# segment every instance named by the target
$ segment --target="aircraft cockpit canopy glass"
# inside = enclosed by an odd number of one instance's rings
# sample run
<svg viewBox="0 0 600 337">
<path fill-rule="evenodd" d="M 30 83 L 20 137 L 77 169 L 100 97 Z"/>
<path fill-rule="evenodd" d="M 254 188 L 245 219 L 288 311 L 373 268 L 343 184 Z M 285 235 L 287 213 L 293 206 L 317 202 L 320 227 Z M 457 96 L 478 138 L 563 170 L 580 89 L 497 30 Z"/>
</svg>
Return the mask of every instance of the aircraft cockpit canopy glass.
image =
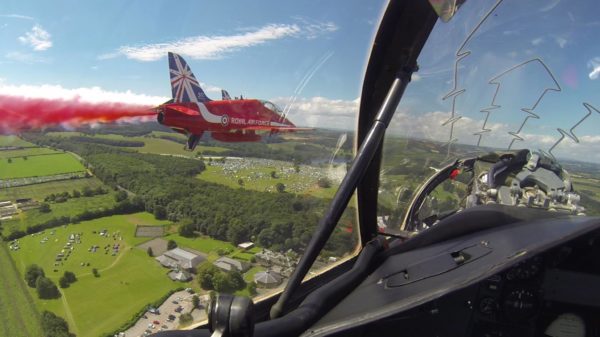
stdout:
<svg viewBox="0 0 600 337">
<path fill-rule="evenodd" d="M 160 331 L 194 327 L 206 322 L 206 307 L 212 291 L 251 297 L 256 303 L 283 291 L 353 159 L 357 114 L 364 70 L 385 1 L 329 1 L 317 4 L 309 1 L 126 1 L 114 0 L 81 2 L 64 0 L 51 1 L 3 1 L 0 7 L 0 228 L 0 337 L 70 336 L 67 330 L 79 337 L 146 336 Z M 313 278 L 356 256 L 360 234 L 356 205 L 351 203 L 306 277 Z"/>
<path fill-rule="evenodd" d="M 262 101 L 264 107 L 274 112 L 280 113 L 284 112 L 277 105 L 269 101 Z"/>
<path fill-rule="evenodd" d="M 419 70 L 414 74 L 386 134 L 378 198 L 378 225 L 380 231 L 419 231 L 434 225 L 448 216 L 470 207 L 489 204 L 529 207 L 575 215 L 600 215 L 600 151 L 600 45 L 596 38 L 600 23 L 597 16 L 597 1 L 532 0 L 434 1 L 430 2 L 446 22 L 437 22 L 418 60 Z"/>
</svg>

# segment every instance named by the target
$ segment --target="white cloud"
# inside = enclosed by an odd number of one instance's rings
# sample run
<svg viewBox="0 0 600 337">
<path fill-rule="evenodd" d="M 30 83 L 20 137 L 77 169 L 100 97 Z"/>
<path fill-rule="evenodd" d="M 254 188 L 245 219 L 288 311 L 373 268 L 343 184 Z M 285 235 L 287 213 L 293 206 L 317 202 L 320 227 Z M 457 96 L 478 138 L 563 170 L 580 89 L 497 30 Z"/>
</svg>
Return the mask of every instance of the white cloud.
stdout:
<svg viewBox="0 0 600 337">
<path fill-rule="evenodd" d="M 202 82 L 200 82 L 201 88 L 207 93 L 218 93 L 220 96 L 221 92 L 221 88 L 213 85 Z"/>
<path fill-rule="evenodd" d="M 591 80 L 597 80 L 600 75 L 600 57 L 595 57 L 588 62 L 588 68 L 591 68 L 592 70 L 588 75 Z"/>
<path fill-rule="evenodd" d="M 246 48 L 263 44 L 275 40 L 291 37 L 299 37 L 310 39 L 337 30 L 337 26 L 331 22 L 320 23 L 312 22 L 305 22 L 301 24 L 270 24 L 248 32 L 234 35 L 196 36 L 163 43 L 158 43 L 135 46 L 120 46 L 117 51 L 97 56 L 101 60 L 109 59 L 123 55 L 128 58 L 143 61 L 155 61 L 165 56 L 169 50 L 195 59 L 219 59 L 230 53 Z"/>
<path fill-rule="evenodd" d="M 300 26 L 303 37 L 309 39 L 313 39 L 318 37 L 324 34 L 331 33 L 336 31 L 340 28 L 332 22 L 321 22 L 312 20 L 302 17 L 294 17 L 294 19 L 300 22 Z"/>
<path fill-rule="evenodd" d="M 548 4 L 540 9 L 541 12 L 546 12 L 551 10 L 557 6 L 560 2 L 560 0 L 554 0 L 552 1 L 548 1 Z"/>
<path fill-rule="evenodd" d="M 99 87 L 87 87 L 70 89 L 57 85 L 46 84 L 42 85 L 13 85 L 5 84 L 0 82 L 0 95 L 30 98 L 58 99 L 65 100 L 70 100 L 77 99 L 81 101 L 92 103 L 98 103 L 109 102 L 146 105 L 157 105 L 168 100 L 168 97 L 154 96 L 134 93 L 129 90 L 123 92 L 106 90 Z"/>
<path fill-rule="evenodd" d="M 560 37 L 555 37 L 555 41 L 559 46 L 560 48 L 564 48 L 568 41 L 566 38 L 562 37 L 558 36 Z"/>
<path fill-rule="evenodd" d="M 0 14 L 0 17 L 9 18 L 19 19 L 26 20 L 34 20 L 34 18 L 33 17 L 17 14 Z"/>
<path fill-rule="evenodd" d="M 15 51 L 11 52 L 9 52 L 5 54 L 5 58 L 10 60 L 29 64 L 36 63 L 49 63 L 49 59 L 48 58 L 37 55 L 30 53 L 23 53 Z"/>
<path fill-rule="evenodd" d="M 537 46 L 541 44 L 544 40 L 542 37 L 538 37 L 538 38 L 533 39 L 531 42 L 532 45 Z"/>
<path fill-rule="evenodd" d="M 39 25 L 35 24 L 32 28 L 30 32 L 25 33 L 25 35 L 18 38 L 21 43 L 31 46 L 35 51 L 43 51 L 48 49 L 52 46 L 51 35 Z"/>
<path fill-rule="evenodd" d="M 299 126 L 319 127 L 345 129 L 354 129 L 358 115 L 359 103 L 359 99 L 349 100 L 333 99 L 316 96 L 318 97 L 304 98 L 284 97 L 273 98 L 271 101 L 283 108 L 290 104 L 289 111 L 287 117 Z"/>
</svg>

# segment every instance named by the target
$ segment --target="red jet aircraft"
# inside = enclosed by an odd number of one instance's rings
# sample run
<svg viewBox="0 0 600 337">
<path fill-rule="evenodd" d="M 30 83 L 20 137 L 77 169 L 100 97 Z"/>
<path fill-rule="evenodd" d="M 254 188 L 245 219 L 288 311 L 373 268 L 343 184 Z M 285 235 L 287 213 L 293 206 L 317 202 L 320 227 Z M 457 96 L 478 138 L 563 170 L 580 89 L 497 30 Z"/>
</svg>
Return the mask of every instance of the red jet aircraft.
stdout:
<svg viewBox="0 0 600 337">
<path fill-rule="evenodd" d="M 271 133 L 295 131 L 308 129 L 298 128 L 290 121 L 282 115 L 282 111 L 274 104 L 265 100 L 251 99 L 231 99 L 227 93 L 223 91 L 223 100 L 217 101 L 212 100 L 207 97 L 185 60 L 177 54 L 169 52 L 168 55 L 172 94 L 173 99 L 157 107 L 158 114 L 157 118 L 159 123 L 167 126 L 178 132 L 189 136 L 185 149 L 194 150 L 204 132 L 210 132 L 213 139 L 226 142 L 235 142 L 258 141 L 262 138 L 256 131 L 265 131 Z"/>
</svg>

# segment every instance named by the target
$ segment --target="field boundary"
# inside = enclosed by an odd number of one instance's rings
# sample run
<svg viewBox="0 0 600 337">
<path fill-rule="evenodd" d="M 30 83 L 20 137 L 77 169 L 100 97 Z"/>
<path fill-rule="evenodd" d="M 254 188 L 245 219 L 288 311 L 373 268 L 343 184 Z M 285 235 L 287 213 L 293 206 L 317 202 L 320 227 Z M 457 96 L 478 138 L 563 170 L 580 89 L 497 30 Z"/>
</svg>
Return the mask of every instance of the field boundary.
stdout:
<svg viewBox="0 0 600 337">
<path fill-rule="evenodd" d="M 29 291 L 25 285 L 24 281 L 21 276 L 16 266 L 15 262 L 7 249 L 6 245 L 2 242 L 0 245 L 1 254 L 6 255 L 10 270 L 17 275 L 17 279 L 18 289 L 23 293 L 28 306 L 31 311 L 35 314 L 37 321 L 37 325 L 41 328 L 41 323 L 38 309 L 37 308 Z M 29 325 L 24 322 L 21 317 L 17 315 L 20 325 L 24 331 L 30 332 L 27 328 Z M 11 271 L 4 271 L 3 274 L 9 275 Z"/>
<path fill-rule="evenodd" d="M 48 182 L 57 181 L 76 179 L 80 179 L 85 178 L 87 172 L 82 170 L 83 171 L 77 171 L 54 175 L 44 176 L 37 176 L 18 178 L 2 180 L 0 178 L 0 188 L 5 188 L 25 186 L 39 184 Z"/>
<path fill-rule="evenodd" d="M 57 152 L 51 153 L 29 154 L 27 155 L 19 155 L 7 157 L 3 157 L 6 159 L 10 159 L 26 157 L 31 158 L 29 157 L 47 156 L 52 155 L 63 154 L 63 152 Z"/>
</svg>

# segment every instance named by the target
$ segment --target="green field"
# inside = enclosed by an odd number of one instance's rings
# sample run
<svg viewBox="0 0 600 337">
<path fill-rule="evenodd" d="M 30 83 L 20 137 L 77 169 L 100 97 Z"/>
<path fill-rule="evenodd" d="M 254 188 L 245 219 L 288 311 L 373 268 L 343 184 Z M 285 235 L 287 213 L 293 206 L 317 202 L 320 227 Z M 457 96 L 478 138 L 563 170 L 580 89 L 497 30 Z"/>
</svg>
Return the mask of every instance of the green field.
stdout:
<svg viewBox="0 0 600 337">
<path fill-rule="evenodd" d="M 147 256 L 145 252 L 133 247 L 149 239 L 134 237 L 135 226 L 139 224 L 150 225 L 165 224 L 156 220 L 148 213 L 135 213 L 137 214 L 112 216 L 49 230 L 43 233 L 25 237 L 19 240 L 22 249 L 10 252 L 21 275 L 28 264 L 35 263 L 40 265 L 54 282 L 67 270 L 74 272 L 79 280 L 68 288 L 61 289 L 62 298 L 53 300 L 35 300 L 40 310 L 50 310 L 67 320 L 72 331 L 80 337 L 97 337 L 114 330 L 130 319 L 132 315 L 149 303 L 161 297 L 168 291 L 186 284 L 172 282 L 166 275 L 167 270 L 161 267 L 154 259 Z M 56 254 L 62 251 L 71 233 L 81 233 L 81 244 L 74 244 L 74 248 L 70 256 L 62 265 L 54 266 Z M 119 254 L 104 253 L 104 245 L 120 244 Z M 101 229 L 107 229 L 111 236 L 104 237 L 97 234 Z M 100 248 L 95 254 L 87 250 L 93 245 L 98 245 Z M 97 279 L 91 272 L 92 268 L 98 268 L 100 275 Z M 45 243 L 40 242 L 45 236 L 49 240 Z M 30 293 L 35 296 L 34 290 L 30 288 Z M 81 262 L 91 265 L 81 266 Z"/>
<path fill-rule="evenodd" d="M 207 165 L 206 170 L 197 176 L 198 179 L 227 186 L 233 188 L 243 188 L 251 190 L 261 191 L 276 192 L 276 183 L 283 183 L 286 187 L 285 191 L 298 194 L 306 194 L 321 198 L 332 198 L 338 186 L 333 185 L 328 188 L 320 188 L 317 184 L 317 178 L 315 178 L 318 169 L 307 166 L 301 166 L 300 173 L 289 172 L 293 165 L 283 162 L 278 162 L 283 164 L 275 165 L 266 165 L 262 166 L 254 165 L 231 172 L 225 172 L 223 166 L 211 165 Z M 276 171 L 276 178 L 271 177 L 271 171 Z M 243 179 L 243 186 L 238 183 L 239 179 Z M 289 166 L 286 172 L 284 164 Z M 314 171 L 310 173 L 306 172 L 308 170 Z"/>
<path fill-rule="evenodd" d="M 4 136 L 0 135 L 0 147 L 8 146 L 29 147 L 35 147 L 35 145 L 21 139 L 16 136 Z"/>
<path fill-rule="evenodd" d="M 19 272 L 12 261 L 5 243 L 0 241 L 0 315 L 2 322 L 0 325 L 0 336 L 11 337 L 19 337 L 42 336 L 41 326 L 39 320 L 39 316 L 33 300 Z"/>
<path fill-rule="evenodd" d="M 97 187 L 104 186 L 98 179 L 94 177 L 89 178 L 72 179 L 42 183 L 16 187 L 4 188 L 0 188 L 0 201 L 11 200 L 13 201 L 20 198 L 32 198 L 38 200 L 43 200 L 47 195 L 63 192 L 72 192 L 73 190 L 77 190 L 81 191 L 85 186 L 95 190 Z"/>
<path fill-rule="evenodd" d="M 191 152 L 183 149 L 184 145 L 170 140 L 146 136 L 140 137 L 129 137 L 113 134 L 91 136 L 78 132 L 49 132 L 49 136 L 67 137 L 76 136 L 86 136 L 90 138 L 95 138 L 93 137 L 116 140 L 137 141 L 145 142 L 143 147 L 126 147 L 127 149 L 137 151 L 141 153 L 164 154 L 169 154 L 193 157 L 199 152 L 211 150 L 210 151 L 220 152 L 227 151 L 227 149 L 220 147 L 204 146 L 200 145 L 196 147 L 195 151 Z M 183 135 L 175 134 L 171 134 L 163 132 L 153 132 L 154 136 L 167 135 L 178 138 Z"/>
<path fill-rule="evenodd" d="M 21 213 L 13 220 L 3 222 L 2 232 L 5 236 L 16 229 L 25 230 L 27 226 L 39 224 L 47 221 L 53 218 L 64 216 L 71 216 L 80 214 L 87 210 L 92 211 L 104 208 L 109 208 L 115 204 L 114 196 L 111 192 L 106 194 L 89 197 L 71 198 L 62 203 L 50 203 L 51 212 L 47 213 L 43 213 L 36 209 L 29 210 Z M 64 191 L 54 191 L 59 193 Z"/>
<path fill-rule="evenodd" d="M 15 158 L 12 160 L 16 160 L 20 157 L 26 156 L 29 157 L 39 155 L 43 155 L 60 153 L 56 151 L 48 148 L 38 147 L 34 147 L 32 148 L 28 148 L 16 150 L 6 150 L 0 151 L 0 160 L 7 158 Z"/>
<path fill-rule="evenodd" d="M 26 160 L 22 158 L 14 158 L 10 164 L 7 159 L 0 160 L 0 179 L 9 179 L 31 177 L 37 177 L 67 173 L 80 172 L 86 170 L 83 166 L 73 155 L 65 153 L 57 153 L 59 154 L 36 156 L 28 157 Z"/>
</svg>

